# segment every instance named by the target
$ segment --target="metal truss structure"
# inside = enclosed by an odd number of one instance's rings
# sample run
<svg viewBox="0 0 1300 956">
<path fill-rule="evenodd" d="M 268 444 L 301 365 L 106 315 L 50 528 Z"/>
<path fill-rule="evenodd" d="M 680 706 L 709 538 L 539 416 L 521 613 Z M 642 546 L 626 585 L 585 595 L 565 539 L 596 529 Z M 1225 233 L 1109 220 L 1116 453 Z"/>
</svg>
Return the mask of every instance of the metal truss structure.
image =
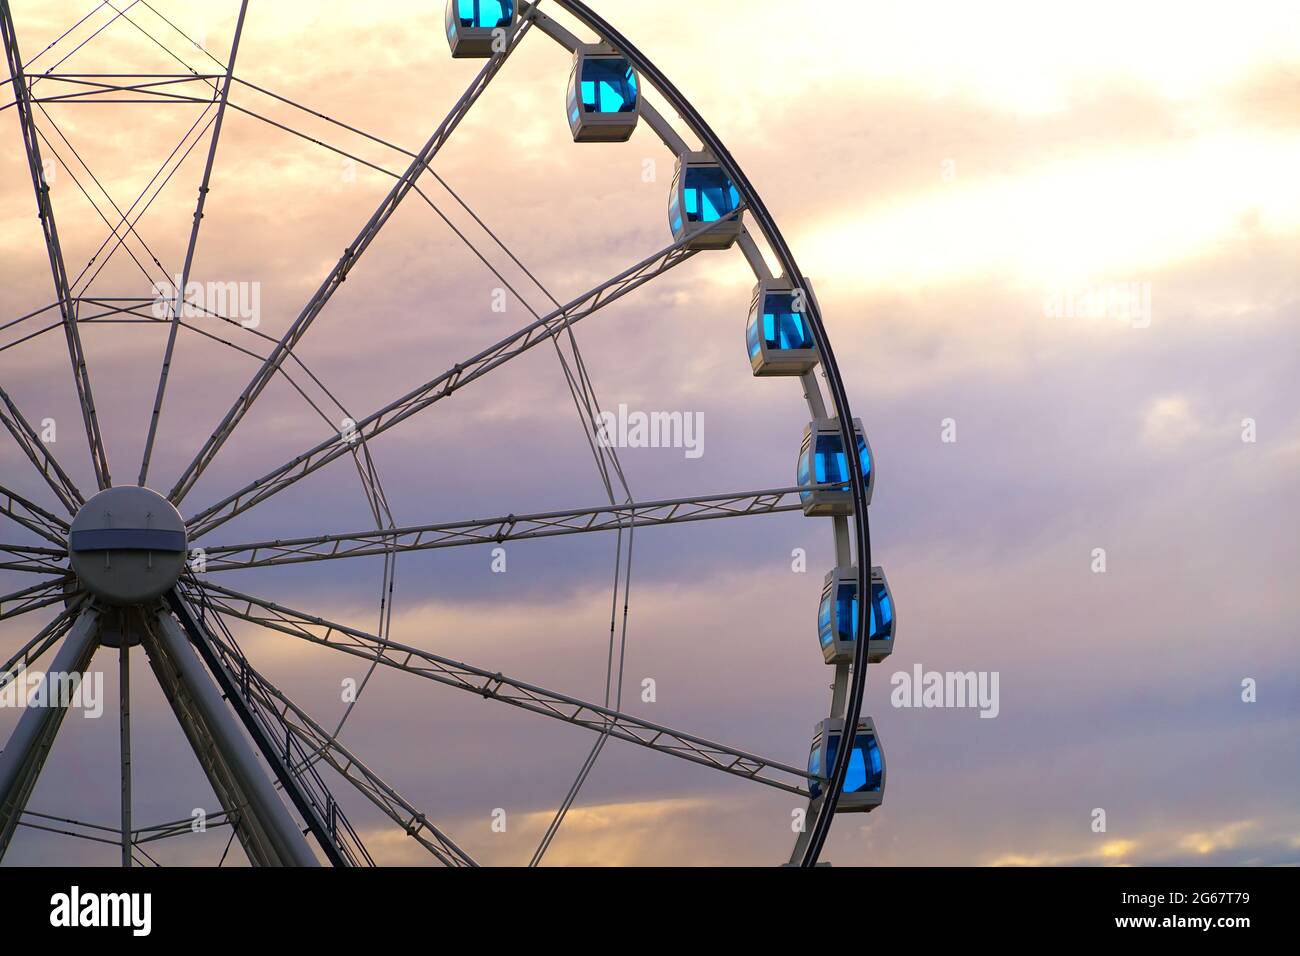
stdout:
<svg viewBox="0 0 1300 956">
<path fill-rule="evenodd" d="M 273 866 L 370 866 L 375 860 L 330 787 L 348 786 L 443 866 L 477 865 L 446 831 L 339 741 L 343 723 L 329 730 L 253 668 L 231 625 L 313 644 L 382 667 L 591 731 L 596 742 L 531 862 L 540 862 L 607 741 L 616 740 L 807 799 L 809 824 L 797 837 L 789 862 L 812 867 L 820 857 L 848 769 L 851 747 L 841 747 L 832 765 L 816 772 L 641 718 L 621 706 L 621 684 L 592 702 L 421 648 L 418 633 L 399 643 L 390 632 L 395 561 L 411 552 L 606 532 L 617 540 L 614 606 L 622 589 L 625 638 L 632 535 L 637 529 L 799 511 L 807 486 L 647 500 L 633 498 L 616 451 L 598 439 L 599 406 L 574 330 L 578 324 L 700 254 L 702 234 L 739 228 L 737 245 L 759 283 L 775 279 L 769 261 L 797 288 L 807 284 L 775 221 L 739 165 L 697 111 L 647 57 L 588 5 L 574 0 L 520 3 L 490 56 L 420 149 L 407 150 L 252 83 L 235 72 L 250 0 L 241 0 L 226 60 L 204 53 L 217 69 L 141 74 L 63 73 L 57 63 L 37 73 L 32 66 L 95 16 L 106 18 L 74 51 L 119 21 L 166 49 L 145 25 L 144 10 L 188 41 L 182 30 L 145 0 L 102 4 L 30 60 L 24 60 L 9 0 L 0 0 L 0 25 L 9 77 L 4 84 L 21 133 L 54 293 L 50 305 L 0 323 L 0 355 L 47 332 L 63 335 L 98 494 L 82 494 L 10 392 L 0 387 L 0 423 L 29 463 L 48 506 L 0 483 L 0 519 L 17 537 L 0 543 L 0 570 L 25 575 L 22 587 L 0 596 L 0 621 L 55 607 L 52 617 L 3 663 L 0 688 L 47 659 L 51 673 L 83 674 L 101 645 L 118 648 L 121 683 L 122 821 L 117 829 L 37 812 L 26 806 L 68 707 L 27 708 L 0 756 L 0 858 L 22 826 L 120 846 L 122 865 L 157 865 L 150 847 L 191 831 L 188 818 L 139 828 L 131 809 L 129 653 L 139 645 L 222 808 L 206 825 L 229 829 L 251 864 Z M 679 238 L 566 303 L 558 302 L 437 172 L 435 159 L 521 44 L 535 34 L 577 55 L 589 45 L 575 31 L 594 34 L 605 50 L 624 56 L 642 83 L 636 115 L 676 157 L 697 154 L 692 139 L 717 163 L 740 195 L 738 207 L 702 230 Z M 257 93 L 390 150 L 406 164 L 399 172 L 358 159 L 394 182 L 281 338 L 273 338 L 208 309 L 193 323 L 182 300 L 194 267 L 225 118 L 235 112 L 353 159 L 352 154 L 257 112 L 242 95 Z M 397 526 L 370 450 L 377 438 L 539 345 L 555 349 L 609 500 L 575 509 Z M 401 205 L 413 196 L 431 208 L 532 314 L 529 323 L 373 411 L 353 415 L 294 351 Z M 49 109 L 71 103 L 197 104 L 204 109 L 134 204 L 105 211 L 82 189 L 111 232 L 78 275 L 68 272 L 45 171 L 51 154 L 81 187 L 58 142 L 93 176 L 62 134 Z M 98 496 L 131 490 L 124 500 L 180 509 L 270 383 L 286 381 L 330 429 L 329 436 L 212 503 L 186 513 L 173 535 L 188 560 L 162 593 L 129 600 L 85 571 L 87 556 L 116 550 L 178 553 L 155 525 L 94 524 Z M 114 485 L 81 336 L 82 323 L 155 323 L 166 327 L 166 346 L 134 486 Z M 256 362 L 256 371 L 164 496 L 148 489 L 180 330 L 215 341 Z M 219 544 L 207 535 L 345 456 L 355 467 L 375 527 L 303 537 Z M 379 625 L 373 633 L 237 590 L 232 572 L 360 557 L 383 559 Z M 124 251 L 150 282 L 161 266 L 135 227 L 187 156 L 206 140 L 207 147 L 175 303 L 159 318 L 156 297 L 92 288 L 109 257 Z M 797 376 L 812 419 L 837 419 L 844 449 L 857 447 L 847 394 L 814 296 L 804 310 L 821 366 Z M 857 567 L 859 594 L 870 593 L 869 489 L 859 468 L 850 468 L 851 509 L 828 519 L 838 565 Z M 436 180 L 552 303 L 535 311 L 426 193 L 428 179 Z M 858 640 L 852 662 L 835 664 L 829 715 L 854 728 L 861 713 L 867 667 L 865 640 Z M 857 634 L 867 634 L 869 601 L 855 601 Z M 615 647 L 616 613 L 610 620 L 610 680 L 623 652 Z M 339 413 L 356 426 L 344 439 L 335 430 Z"/>
</svg>

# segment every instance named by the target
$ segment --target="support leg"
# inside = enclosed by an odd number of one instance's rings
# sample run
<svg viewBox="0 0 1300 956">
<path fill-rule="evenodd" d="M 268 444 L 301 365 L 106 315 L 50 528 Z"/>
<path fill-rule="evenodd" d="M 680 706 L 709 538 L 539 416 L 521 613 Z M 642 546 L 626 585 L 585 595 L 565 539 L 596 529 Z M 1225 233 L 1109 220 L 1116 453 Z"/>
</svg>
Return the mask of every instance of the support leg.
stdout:
<svg viewBox="0 0 1300 956">
<path fill-rule="evenodd" d="M 293 820 L 222 697 L 175 618 L 160 609 L 145 636 L 151 662 L 199 758 L 254 863 L 285 866 L 314 866 L 319 865 L 302 833 Z"/>
<path fill-rule="evenodd" d="M 129 661 L 130 643 L 124 630 L 119 650 L 120 727 L 121 783 L 121 865 L 125 868 L 130 868 L 132 864 L 131 740 L 130 731 L 130 670 Z"/>
<path fill-rule="evenodd" d="M 50 699 L 47 706 L 25 708 L 0 758 L 0 860 L 4 855 L 66 713 L 66 701 Z M 98 644 L 99 611 L 92 607 L 82 611 L 65 638 L 46 675 L 83 675 Z"/>
</svg>

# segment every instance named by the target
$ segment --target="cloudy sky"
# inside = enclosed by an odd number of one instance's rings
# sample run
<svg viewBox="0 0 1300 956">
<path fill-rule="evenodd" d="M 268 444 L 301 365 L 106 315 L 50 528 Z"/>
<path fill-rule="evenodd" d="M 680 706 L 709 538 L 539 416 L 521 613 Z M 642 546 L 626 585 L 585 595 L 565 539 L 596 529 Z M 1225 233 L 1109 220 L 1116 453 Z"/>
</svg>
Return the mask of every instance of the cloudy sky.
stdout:
<svg viewBox="0 0 1300 956">
<path fill-rule="evenodd" d="M 1289 3 L 1190 4 L 858 3 L 851 24 L 792 24 L 796 3 L 692 3 L 687 28 L 658 4 L 605 0 L 595 5 L 675 80 L 746 168 L 815 285 L 853 405 L 877 456 L 872 558 L 886 569 L 902 618 L 895 654 L 869 671 L 867 700 L 889 759 L 884 807 L 838 820 L 824 856 L 837 864 L 1300 863 L 1297 485 L 1300 477 L 1300 9 Z M 534 31 L 501 71 L 426 176 L 398 210 L 295 350 L 294 381 L 320 399 L 308 369 L 338 400 L 325 423 L 283 379 L 268 388 L 181 507 L 189 516 L 505 335 L 665 246 L 672 157 L 645 127 L 624 145 L 572 144 L 562 108 L 570 56 Z M 472 80 L 479 62 L 449 58 L 438 3 L 250 3 L 192 278 L 258 290 L 256 333 L 200 318 L 180 333 L 150 483 L 169 489 L 259 364 L 202 333 L 219 334 L 260 355 L 284 332 L 386 194 L 407 156 L 268 95 L 273 93 L 406 150 L 419 149 Z M 627 623 L 625 710 L 798 766 L 829 700 L 815 630 L 816 598 L 833 558 L 828 521 L 788 514 L 637 531 Z M 807 410 L 795 381 L 751 377 L 742 337 L 753 277 L 735 250 L 699 256 L 582 323 L 574 332 L 602 405 L 702 414 L 704 453 L 625 448 L 619 454 L 637 500 L 789 486 Z M 525 863 L 592 746 L 595 735 L 393 671 L 375 672 L 341 734 L 344 743 L 483 862 Z M 606 534 L 510 544 L 504 575 L 474 546 L 400 557 L 391 638 L 594 701 L 604 696 L 616 540 Z M 606 497 L 553 348 L 541 346 L 381 436 L 371 447 L 395 521 L 404 525 L 602 504 Z M 67 270 L 91 296 L 140 296 L 181 269 L 207 142 L 203 103 L 44 102 L 36 113 Z M 791 845 L 792 796 L 616 741 L 606 747 L 546 859 L 548 863 L 765 864 L 783 860 Z M 29 74 L 211 72 L 227 57 L 238 4 L 142 0 L 119 18 L 92 0 L 12 3 Z M 81 323 L 115 481 L 137 474 L 167 330 L 160 324 Z M 55 420 L 54 452 L 84 491 L 94 485 L 61 336 L 48 312 L 0 330 L 0 382 L 32 421 Z M 136 821 L 143 826 L 217 804 L 138 651 L 133 662 Z M 43 309 L 54 299 L 14 108 L 0 112 L 0 323 Z M 67 720 L 28 809 L 109 826 L 117 823 L 117 723 L 111 702 L 102 720 Z M 374 527 L 353 467 L 341 460 L 210 534 L 211 545 Z M 371 631 L 378 625 L 382 564 L 366 559 L 212 575 L 220 583 Z M 365 676 L 360 661 L 247 625 L 233 628 L 251 659 L 282 690 L 331 728 L 342 717 L 341 681 Z M 914 669 L 997 673 L 1000 712 L 893 707 L 891 676 Z M 381 862 L 425 863 L 423 852 L 339 780 L 331 785 Z M 22 828 L 5 862 L 116 862 L 115 848 Z M 8 436 L 0 445 L 0 484 L 56 504 Z M 216 863 L 227 832 L 157 843 L 158 861 Z M 42 610 L 0 622 L 4 658 L 47 621 Z M 493 309 L 501 283 L 438 213 L 439 209 L 522 294 Z M 541 283 L 532 285 L 457 203 L 450 186 Z M 110 228 L 140 195 L 136 231 L 110 256 Z M 33 87 L 42 99 L 75 89 L 52 75 Z M 115 652 L 94 659 L 116 700 Z M 31 576 L 0 571 L 0 594 L 25 586 Z M 0 543 L 32 540 L 9 521 Z M 4 737 L 18 713 L 0 709 Z"/>
</svg>

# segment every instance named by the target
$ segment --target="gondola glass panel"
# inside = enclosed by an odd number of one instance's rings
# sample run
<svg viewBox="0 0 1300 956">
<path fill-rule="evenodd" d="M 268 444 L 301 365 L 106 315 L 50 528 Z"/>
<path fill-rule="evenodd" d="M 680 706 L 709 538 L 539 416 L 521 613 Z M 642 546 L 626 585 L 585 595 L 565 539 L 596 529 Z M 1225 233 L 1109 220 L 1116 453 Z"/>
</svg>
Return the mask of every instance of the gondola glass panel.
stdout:
<svg viewBox="0 0 1300 956">
<path fill-rule="evenodd" d="M 806 426 L 797 469 L 797 482 L 805 515 L 821 516 L 846 516 L 852 514 L 853 508 L 848 458 L 845 453 L 837 419 L 818 419 Z M 871 454 L 860 420 L 854 419 L 854 430 L 857 440 L 857 457 L 865 482 L 866 502 L 870 503 L 874 482 Z"/>
<path fill-rule="evenodd" d="M 638 119 L 638 82 L 636 74 L 628 60 L 605 44 L 583 44 L 576 51 L 568 85 L 567 107 L 569 124 L 575 142 L 596 142 L 627 141 L 635 130 Z"/>
<path fill-rule="evenodd" d="M 806 289 L 796 289 L 788 279 L 760 281 L 754 291 L 746 332 L 747 347 L 753 373 L 757 376 L 799 375 L 810 371 L 818 363 L 818 354 L 806 313 L 807 298 L 811 293 Z"/>
<path fill-rule="evenodd" d="M 858 605 L 858 590 L 857 571 L 855 567 L 838 567 L 827 574 L 818 611 L 818 635 L 826 662 L 832 664 L 851 663 L 854 658 L 854 647 L 857 635 Z M 869 663 L 879 663 L 892 653 L 896 624 L 893 600 L 883 570 L 874 566 L 871 577 L 872 598 L 868 610 L 868 634 L 867 659 Z"/>
<path fill-rule="evenodd" d="M 516 0 L 448 0 L 445 22 L 451 54 L 454 58 L 486 58 L 498 51 L 494 49 L 494 43 L 500 36 L 503 40 L 515 23 L 516 11 Z"/>
<path fill-rule="evenodd" d="M 853 748 L 836 812 L 868 812 L 881 804 L 885 782 L 885 761 L 872 718 L 864 717 L 859 720 L 852 744 Z M 807 769 L 811 778 L 828 776 L 833 768 L 843 734 L 843 721 L 838 719 L 825 719 L 816 726 Z M 815 799 L 822 794 L 822 785 L 810 778 L 810 792 Z"/>
<path fill-rule="evenodd" d="M 739 214 L 726 218 L 740 207 L 739 191 L 718 163 L 707 153 L 688 153 L 679 158 L 670 193 L 669 220 L 674 238 L 690 249 L 728 249 L 740 235 L 742 224 Z"/>
</svg>

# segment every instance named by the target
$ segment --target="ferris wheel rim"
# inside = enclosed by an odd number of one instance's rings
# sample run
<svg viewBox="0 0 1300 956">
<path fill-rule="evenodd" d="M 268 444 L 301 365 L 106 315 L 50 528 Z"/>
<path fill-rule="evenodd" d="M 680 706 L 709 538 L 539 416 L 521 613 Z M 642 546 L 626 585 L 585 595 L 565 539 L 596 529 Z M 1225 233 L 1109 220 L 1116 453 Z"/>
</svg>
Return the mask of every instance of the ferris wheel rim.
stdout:
<svg viewBox="0 0 1300 956">
<path fill-rule="evenodd" d="M 788 277 L 807 283 L 789 245 L 767 207 L 738 162 L 695 107 L 656 65 L 608 22 L 581 0 L 554 0 L 627 57 L 673 107 L 730 176 Z M 807 296 L 808 320 L 812 327 L 845 449 L 855 447 L 852 411 L 815 295 Z M 799 862 L 803 867 L 815 866 L 830 828 L 848 769 L 851 748 L 842 746 L 837 753 L 836 764 L 813 826 L 812 835 Z M 849 468 L 859 595 L 871 594 L 871 556 L 867 494 L 860 468 Z M 861 715 L 868 663 L 865 640 L 856 641 L 843 718 L 846 735 L 852 733 Z M 867 635 L 868 601 L 859 601 L 857 634 Z M 525 2 L 521 6 L 536 9 L 540 2 Z"/>
<path fill-rule="evenodd" d="M 744 207 L 759 224 L 763 236 L 789 278 L 806 282 L 779 227 L 739 164 L 693 106 L 658 68 L 620 33 L 585 4 L 574 0 L 555 0 L 558 4 L 628 59 L 662 96 L 668 101 L 731 178 L 744 199 Z M 810 295 L 807 300 L 807 319 L 817 345 L 845 449 L 856 444 L 851 409 L 816 298 Z M 812 801 L 818 812 L 809 838 L 798 861 L 805 866 L 815 865 L 834 815 L 849 762 L 850 747 L 840 747 L 824 798 Z M 870 594 L 871 559 L 867 510 L 869 499 L 866 484 L 859 468 L 849 469 L 859 594 Z M 854 728 L 860 715 L 867 668 L 866 640 L 858 640 L 845 691 L 844 727 Z M 867 634 L 868 601 L 861 601 L 858 608 L 857 633 Z M 142 487 L 157 418 L 156 409 L 141 473 Z M 536 18 L 538 3 L 522 2 L 519 7 Z M 229 64 L 227 78 L 233 73 L 233 62 Z"/>
</svg>

